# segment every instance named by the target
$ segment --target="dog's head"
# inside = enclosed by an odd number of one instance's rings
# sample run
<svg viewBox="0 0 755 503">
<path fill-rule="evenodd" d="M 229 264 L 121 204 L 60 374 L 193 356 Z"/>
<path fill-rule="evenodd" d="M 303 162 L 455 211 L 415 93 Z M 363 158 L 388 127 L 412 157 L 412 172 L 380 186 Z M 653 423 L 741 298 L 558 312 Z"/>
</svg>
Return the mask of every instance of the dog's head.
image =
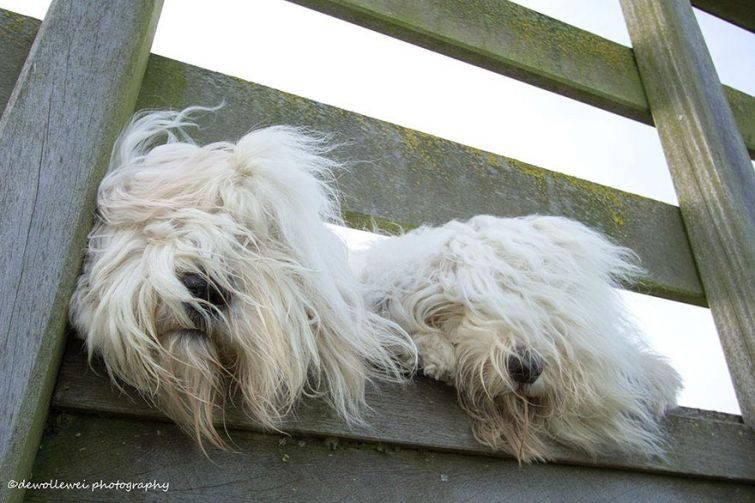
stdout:
<svg viewBox="0 0 755 503">
<path fill-rule="evenodd" d="M 481 348 L 478 341 L 459 344 L 460 359 L 454 379 L 461 405 L 471 417 L 474 435 L 479 441 L 493 448 L 506 451 L 526 462 L 551 459 L 557 454 L 556 444 L 577 448 L 591 455 L 629 452 L 646 456 L 662 456 L 665 447 L 658 419 L 673 405 L 680 385 L 679 377 L 663 358 L 643 347 L 630 344 L 618 344 L 587 348 L 563 345 L 557 340 L 550 348 L 538 343 L 530 346 L 500 343 Z"/>
<path fill-rule="evenodd" d="M 348 267 L 345 246 L 324 224 L 339 220 L 335 196 L 327 182 L 336 164 L 322 155 L 327 151 L 322 141 L 293 127 L 273 127 L 251 132 L 235 144 L 223 142 L 198 147 L 185 133 L 193 108 L 180 112 L 155 112 L 137 115 L 120 137 L 114 149 L 111 166 L 98 191 L 96 221 L 90 235 L 82 274 L 70 304 L 71 320 L 93 354 L 101 355 L 111 376 L 138 388 L 200 442 L 224 445 L 212 422 L 228 396 L 239 392 L 248 413 L 263 425 L 274 428 L 302 394 L 324 394 L 344 419 L 358 421 L 364 398 L 365 380 L 373 376 L 400 379 L 403 370 L 392 354 L 393 349 L 412 354 L 411 343 L 391 324 L 367 312 Z"/>
<path fill-rule="evenodd" d="M 642 273 L 631 250 L 616 246 L 600 234 L 575 221 L 549 217 L 534 217 L 504 222 L 479 217 L 471 222 L 484 237 L 481 248 L 495 251 L 486 265 L 494 271 L 483 280 L 479 280 L 478 264 L 473 270 L 459 273 L 463 284 L 470 282 L 463 275 L 471 272 L 478 281 L 491 281 L 477 293 L 469 294 L 474 301 L 456 325 L 446 328 L 457 343 L 457 372 L 455 378 L 461 404 L 472 415 L 475 436 L 492 447 L 505 449 L 525 461 L 554 457 L 555 443 L 578 448 L 591 455 L 630 452 L 648 456 L 662 455 L 664 445 L 658 419 L 674 403 L 681 379 L 664 358 L 651 351 L 623 306 L 617 287 L 635 281 Z"/>
<path fill-rule="evenodd" d="M 556 444 L 564 444 L 595 454 L 618 450 L 653 455 L 663 452 L 658 417 L 673 404 L 681 382 L 676 372 L 644 343 L 622 306 L 616 287 L 641 274 L 630 251 L 617 246 L 598 233 L 574 221 L 552 217 L 509 219 L 479 216 L 467 222 L 452 222 L 439 228 L 421 228 L 400 237 L 379 241 L 368 253 L 362 279 L 370 291 L 366 297 L 376 311 L 393 320 L 415 337 L 425 374 L 456 386 L 461 407 L 471 416 L 474 435 L 480 442 L 515 455 L 519 460 L 529 461 L 554 457 Z"/>
</svg>

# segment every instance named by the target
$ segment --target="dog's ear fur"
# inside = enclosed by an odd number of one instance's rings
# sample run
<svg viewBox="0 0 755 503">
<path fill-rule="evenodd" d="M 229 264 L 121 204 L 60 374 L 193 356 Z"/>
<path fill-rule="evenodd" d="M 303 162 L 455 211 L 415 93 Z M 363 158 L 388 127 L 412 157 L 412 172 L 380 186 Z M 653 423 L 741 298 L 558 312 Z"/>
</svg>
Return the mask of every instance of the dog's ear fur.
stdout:
<svg viewBox="0 0 755 503">
<path fill-rule="evenodd" d="M 372 378 L 400 381 L 416 366 L 416 349 L 406 334 L 394 323 L 368 312 L 359 285 L 348 266 L 347 250 L 343 242 L 321 222 L 342 224 L 332 173 L 341 167 L 326 156 L 330 149 L 325 138 L 300 129 L 279 126 L 252 132 L 240 140 L 234 153 L 233 161 L 244 178 L 243 182 L 248 193 L 239 197 L 239 207 L 245 206 L 244 213 L 255 221 L 262 220 L 255 214 L 262 212 L 267 215 L 277 242 L 290 248 L 292 285 L 282 278 L 277 279 L 277 285 L 289 284 L 287 297 L 302 297 L 293 305 L 300 310 L 298 316 L 308 323 L 301 328 L 312 332 L 304 339 L 317 342 L 317 353 L 310 355 L 308 383 L 311 392 L 327 391 L 326 396 L 340 415 L 350 422 L 361 422 L 366 381 Z"/>
</svg>

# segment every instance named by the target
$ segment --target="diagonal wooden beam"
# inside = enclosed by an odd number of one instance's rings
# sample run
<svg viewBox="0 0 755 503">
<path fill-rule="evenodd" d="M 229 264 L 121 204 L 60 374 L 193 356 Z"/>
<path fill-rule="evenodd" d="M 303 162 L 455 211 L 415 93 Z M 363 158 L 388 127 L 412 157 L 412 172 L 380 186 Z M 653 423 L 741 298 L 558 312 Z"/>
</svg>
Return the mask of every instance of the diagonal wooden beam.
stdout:
<svg viewBox="0 0 755 503">
<path fill-rule="evenodd" d="M 68 300 L 78 271 L 92 217 L 96 188 L 107 165 L 113 143 L 121 127 L 133 111 L 162 4 L 161 0 L 58 0 L 53 3 L 37 35 L 0 122 L 0 262 L 0 299 L 0 471 L 3 477 L 0 501 L 21 500 L 24 491 L 8 488 L 8 479 L 22 480 L 28 476 L 39 443 L 62 350 Z"/>
</svg>

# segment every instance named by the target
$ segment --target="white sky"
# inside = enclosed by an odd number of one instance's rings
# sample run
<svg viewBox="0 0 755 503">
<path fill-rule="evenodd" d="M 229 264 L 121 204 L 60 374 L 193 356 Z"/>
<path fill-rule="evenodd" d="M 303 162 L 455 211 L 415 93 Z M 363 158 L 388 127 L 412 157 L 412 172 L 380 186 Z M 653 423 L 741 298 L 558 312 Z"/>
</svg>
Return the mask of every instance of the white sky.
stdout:
<svg viewBox="0 0 755 503">
<path fill-rule="evenodd" d="M 155 53 L 234 76 L 520 160 L 676 205 L 677 201 L 655 129 L 603 111 L 280 0 L 213 0 L 166 0 L 153 47 Z M 684 379 L 686 387 L 680 398 L 680 405 L 738 413 L 738 407 L 709 310 L 627 292 L 627 302 L 655 348 L 669 357 Z M 722 82 L 755 96 L 755 36 L 704 13 L 696 12 Z M 618 0 L 517 0 L 521 4 L 623 44 L 630 45 Z M 0 0 L 0 8 L 43 18 L 50 0 Z M 365 233 L 348 233 L 353 244 L 363 242 Z"/>
</svg>

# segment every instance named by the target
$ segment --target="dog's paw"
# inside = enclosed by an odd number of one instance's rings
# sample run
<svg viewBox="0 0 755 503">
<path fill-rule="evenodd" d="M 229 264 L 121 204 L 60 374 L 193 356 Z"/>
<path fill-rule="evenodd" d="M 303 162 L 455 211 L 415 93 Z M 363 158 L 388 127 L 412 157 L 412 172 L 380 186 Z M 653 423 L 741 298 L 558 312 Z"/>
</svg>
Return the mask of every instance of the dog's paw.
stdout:
<svg viewBox="0 0 755 503">
<path fill-rule="evenodd" d="M 430 333 L 412 334 L 419 356 L 419 365 L 425 375 L 439 381 L 445 382 L 450 385 L 454 385 L 454 378 L 456 371 L 456 358 L 453 346 L 443 334 Z"/>
</svg>

